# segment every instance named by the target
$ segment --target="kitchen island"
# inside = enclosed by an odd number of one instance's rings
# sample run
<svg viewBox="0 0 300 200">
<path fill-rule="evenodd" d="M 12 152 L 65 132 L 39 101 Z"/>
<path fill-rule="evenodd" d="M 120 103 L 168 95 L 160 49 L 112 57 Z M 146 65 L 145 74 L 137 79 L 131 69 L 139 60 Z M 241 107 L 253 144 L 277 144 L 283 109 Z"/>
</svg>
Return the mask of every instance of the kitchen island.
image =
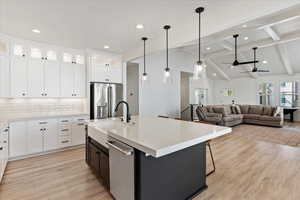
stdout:
<svg viewBox="0 0 300 200">
<path fill-rule="evenodd" d="M 93 160 L 97 154 L 106 156 L 98 156 L 104 158 L 101 163 L 101 158 L 98 162 L 106 167 L 103 168 L 110 172 L 109 176 L 108 185 L 113 196 L 118 200 L 165 200 L 169 199 L 176 200 L 190 199 L 207 187 L 206 182 L 206 141 L 231 133 L 231 128 L 170 119 L 135 116 L 130 123 L 124 123 L 118 118 L 98 120 L 89 122 L 87 130 L 87 164 L 95 163 Z M 100 148 L 99 152 L 91 153 L 90 145 L 95 146 L 94 142 Z M 108 164 L 103 164 L 104 160 L 109 160 Z"/>
</svg>

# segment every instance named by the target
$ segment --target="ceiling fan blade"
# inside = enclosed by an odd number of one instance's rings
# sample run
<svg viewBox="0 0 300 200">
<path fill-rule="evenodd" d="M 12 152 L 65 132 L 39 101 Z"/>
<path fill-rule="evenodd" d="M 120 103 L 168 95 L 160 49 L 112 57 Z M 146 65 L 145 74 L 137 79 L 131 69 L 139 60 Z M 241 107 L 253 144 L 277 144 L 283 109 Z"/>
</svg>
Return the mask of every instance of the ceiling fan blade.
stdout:
<svg viewBox="0 0 300 200">
<path fill-rule="evenodd" d="M 257 60 L 255 61 L 251 61 L 243 62 L 239 62 L 239 65 L 246 65 L 250 64 L 259 63 L 259 61 Z"/>
<path fill-rule="evenodd" d="M 257 72 L 271 72 L 268 70 L 257 70 Z"/>
</svg>

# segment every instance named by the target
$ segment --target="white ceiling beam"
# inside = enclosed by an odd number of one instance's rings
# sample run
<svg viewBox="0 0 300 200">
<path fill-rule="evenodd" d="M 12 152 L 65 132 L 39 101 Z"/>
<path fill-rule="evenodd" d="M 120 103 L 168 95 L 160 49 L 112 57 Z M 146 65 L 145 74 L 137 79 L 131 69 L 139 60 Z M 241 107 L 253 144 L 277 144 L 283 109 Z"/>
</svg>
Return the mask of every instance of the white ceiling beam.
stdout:
<svg viewBox="0 0 300 200">
<path fill-rule="evenodd" d="M 282 63 L 286 70 L 289 75 L 293 75 L 294 73 L 293 69 L 290 62 L 288 55 L 288 52 L 286 47 L 283 43 L 282 45 L 276 45 L 276 50 L 279 56 Z"/>
<path fill-rule="evenodd" d="M 276 46 L 275 44 L 276 51 L 281 61 L 282 65 L 285 69 L 289 75 L 293 75 L 294 74 L 293 69 L 292 67 L 289 59 L 287 50 L 285 45 L 283 44 L 279 45 L 278 43 Z M 269 34 L 270 37 L 275 41 L 280 41 L 281 39 L 280 37 L 272 27 L 264 27 L 264 31 Z"/>
<path fill-rule="evenodd" d="M 276 45 L 284 44 L 290 42 L 300 40 L 300 31 L 296 31 L 296 32 L 286 34 L 281 36 L 281 40 L 277 41 L 275 41 L 272 39 L 265 39 L 248 43 L 248 44 L 238 46 L 239 50 L 240 53 L 243 52 L 251 50 L 254 46 L 258 47 L 259 48 L 263 48 L 270 47 Z M 228 52 L 228 50 L 222 50 L 217 52 L 211 53 L 206 55 L 206 59 L 208 58 L 212 58 L 225 55 L 229 55 L 233 53 L 232 52 Z"/>
<path fill-rule="evenodd" d="M 278 33 L 276 33 L 276 32 L 273 28 L 268 26 L 269 27 L 265 27 L 263 30 L 275 41 L 279 41 L 281 39 Z"/>
<path fill-rule="evenodd" d="M 300 15 L 293 15 L 295 16 L 291 16 L 286 18 L 286 16 L 280 17 L 282 16 L 278 16 L 278 19 L 274 18 L 276 19 L 273 18 L 271 23 L 265 24 L 257 28 L 258 30 L 265 29 L 265 28 L 281 24 L 295 20 L 300 18 Z"/>
<path fill-rule="evenodd" d="M 223 78 L 229 81 L 232 79 L 219 67 L 219 66 L 210 59 L 206 59 L 206 61 L 205 59 L 206 63 L 213 67 Z"/>
<path fill-rule="evenodd" d="M 221 42 L 220 45 L 221 46 L 225 49 L 229 51 L 233 51 L 234 50 L 234 46 L 229 42 L 224 40 L 224 41 Z"/>
</svg>

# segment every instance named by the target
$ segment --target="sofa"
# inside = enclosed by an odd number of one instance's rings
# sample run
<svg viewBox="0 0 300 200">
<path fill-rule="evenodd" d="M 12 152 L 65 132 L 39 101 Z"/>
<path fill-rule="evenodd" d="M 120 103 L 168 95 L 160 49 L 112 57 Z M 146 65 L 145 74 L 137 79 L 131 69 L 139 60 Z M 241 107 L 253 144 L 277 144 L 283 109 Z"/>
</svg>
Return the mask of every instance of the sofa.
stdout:
<svg viewBox="0 0 300 200">
<path fill-rule="evenodd" d="M 231 105 L 219 105 L 201 106 L 197 106 L 196 113 L 200 121 L 210 122 L 219 125 L 232 127 L 244 123 L 248 124 L 263 125 L 277 127 L 282 127 L 284 122 L 283 111 L 280 107 L 276 107 L 259 105 L 238 105 L 235 104 Z"/>
</svg>

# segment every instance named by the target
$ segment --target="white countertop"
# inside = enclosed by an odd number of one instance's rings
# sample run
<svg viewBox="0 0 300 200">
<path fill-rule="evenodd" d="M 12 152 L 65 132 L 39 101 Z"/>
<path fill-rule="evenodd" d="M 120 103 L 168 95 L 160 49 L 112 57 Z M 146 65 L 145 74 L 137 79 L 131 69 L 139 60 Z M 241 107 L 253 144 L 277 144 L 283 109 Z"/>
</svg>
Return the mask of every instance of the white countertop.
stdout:
<svg viewBox="0 0 300 200">
<path fill-rule="evenodd" d="M 1 114 L 0 117 L 0 124 L 3 123 L 7 123 L 13 121 L 20 121 L 34 119 L 48 118 L 57 117 L 68 117 L 73 116 L 88 115 L 88 113 L 84 112 L 58 112 L 52 111 L 54 112 L 49 112 L 31 113 L 15 114 L 7 115 L 7 114 L 2 116 Z"/>
<path fill-rule="evenodd" d="M 87 124 L 95 129 L 99 130 L 99 134 L 105 134 L 148 154 L 154 157 L 160 157 L 183 149 L 221 136 L 232 132 L 232 128 L 211 125 L 191 122 L 162 118 L 149 117 L 133 116 L 130 124 L 123 123 L 118 118 L 91 121 Z"/>
</svg>

